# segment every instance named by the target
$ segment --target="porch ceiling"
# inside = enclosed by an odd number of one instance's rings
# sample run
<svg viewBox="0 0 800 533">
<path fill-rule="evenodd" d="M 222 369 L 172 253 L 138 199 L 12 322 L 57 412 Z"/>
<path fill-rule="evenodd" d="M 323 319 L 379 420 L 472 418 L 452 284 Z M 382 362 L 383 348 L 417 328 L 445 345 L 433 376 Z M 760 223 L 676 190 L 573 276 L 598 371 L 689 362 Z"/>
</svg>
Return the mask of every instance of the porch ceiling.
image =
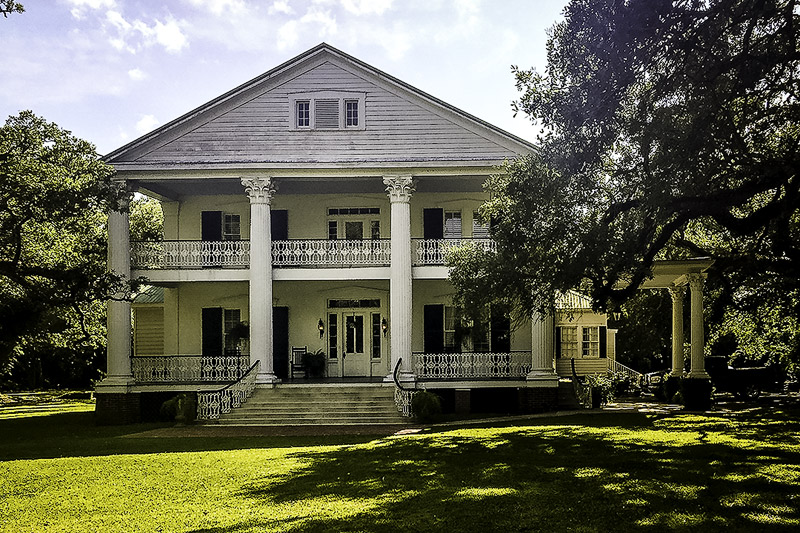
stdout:
<svg viewBox="0 0 800 533">
<path fill-rule="evenodd" d="M 130 186 L 143 194 L 166 200 L 177 200 L 189 196 L 222 195 L 245 195 L 240 176 L 220 177 L 175 177 L 165 178 L 149 176 L 127 179 Z M 383 182 L 383 175 L 365 176 L 295 177 L 273 177 L 277 195 L 320 194 L 385 194 L 386 187 Z M 414 177 L 417 193 L 448 192 L 481 192 L 486 175 L 461 175 L 457 176 L 423 175 Z"/>
</svg>

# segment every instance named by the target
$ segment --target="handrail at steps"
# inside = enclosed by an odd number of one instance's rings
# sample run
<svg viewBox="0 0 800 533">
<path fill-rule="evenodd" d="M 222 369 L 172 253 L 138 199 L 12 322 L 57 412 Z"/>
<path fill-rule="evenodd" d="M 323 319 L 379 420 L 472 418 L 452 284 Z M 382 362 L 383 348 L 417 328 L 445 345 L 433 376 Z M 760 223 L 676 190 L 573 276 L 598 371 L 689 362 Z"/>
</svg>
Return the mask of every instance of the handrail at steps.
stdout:
<svg viewBox="0 0 800 533">
<path fill-rule="evenodd" d="M 395 385 L 395 393 L 394 395 L 395 403 L 399 413 L 405 417 L 412 417 L 412 401 L 413 395 L 417 392 L 416 383 L 413 389 L 410 389 L 403 386 L 398 378 L 398 372 L 402 362 L 402 358 L 399 358 L 396 364 L 392 374 Z"/>
<path fill-rule="evenodd" d="M 575 367 L 575 360 L 571 358 L 571 369 L 573 388 L 576 398 L 582 407 L 585 408 L 591 407 L 591 394 L 589 386 L 581 383 L 578 378 Z"/>
<path fill-rule="evenodd" d="M 197 418 L 204 420 L 218 419 L 221 414 L 225 414 L 244 403 L 250 396 L 255 387 L 255 379 L 261 362 L 257 360 L 238 380 L 216 391 L 198 392 L 197 397 Z"/>
<path fill-rule="evenodd" d="M 638 386 L 642 385 L 644 378 L 643 374 L 625 365 L 614 360 L 610 360 L 609 362 L 611 365 L 611 370 L 616 373 L 622 373 Z"/>
</svg>

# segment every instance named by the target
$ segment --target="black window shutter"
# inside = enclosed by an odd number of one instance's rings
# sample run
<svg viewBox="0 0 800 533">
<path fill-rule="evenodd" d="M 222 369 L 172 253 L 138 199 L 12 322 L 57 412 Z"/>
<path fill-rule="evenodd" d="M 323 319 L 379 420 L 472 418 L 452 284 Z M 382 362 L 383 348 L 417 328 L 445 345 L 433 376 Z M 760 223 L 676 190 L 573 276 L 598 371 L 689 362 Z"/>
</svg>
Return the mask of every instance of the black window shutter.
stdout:
<svg viewBox="0 0 800 533">
<path fill-rule="evenodd" d="M 271 236 L 272 240 L 288 240 L 288 210 L 271 210 Z"/>
<path fill-rule="evenodd" d="M 555 346 L 556 358 L 560 358 L 562 354 L 561 353 L 561 335 L 562 331 L 561 327 L 556 327 L 555 330 Z"/>
<path fill-rule="evenodd" d="M 443 239 L 444 231 L 444 213 L 442 208 L 427 208 L 423 210 L 423 239 Z"/>
<path fill-rule="evenodd" d="M 491 353 L 507 353 L 511 351 L 510 340 L 510 328 L 511 330 L 510 318 L 504 313 L 493 307 L 491 310 Z"/>
<path fill-rule="evenodd" d="M 202 356 L 221 356 L 223 352 L 222 318 L 223 312 L 222 308 L 203 308 L 201 325 L 202 335 Z"/>
<path fill-rule="evenodd" d="M 607 358 L 607 326 L 599 326 L 599 354 L 600 358 Z"/>
<path fill-rule="evenodd" d="M 203 211 L 201 214 L 201 239 L 204 241 L 222 241 L 222 211 Z"/>
<path fill-rule="evenodd" d="M 424 353 L 444 353 L 444 306 L 440 304 L 434 305 L 424 305 Z"/>
</svg>

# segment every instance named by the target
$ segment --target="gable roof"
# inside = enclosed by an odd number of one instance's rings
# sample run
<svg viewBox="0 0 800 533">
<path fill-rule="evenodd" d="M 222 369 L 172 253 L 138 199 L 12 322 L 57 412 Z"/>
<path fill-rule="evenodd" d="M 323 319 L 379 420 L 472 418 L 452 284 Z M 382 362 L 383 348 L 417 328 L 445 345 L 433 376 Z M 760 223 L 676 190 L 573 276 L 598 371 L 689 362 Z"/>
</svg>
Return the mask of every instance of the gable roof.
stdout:
<svg viewBox="0 0 800 533">
<path fill-rule="evenodd" d="M 330 46 L 323 43 L 108 154 L 104 159 L 119 169 L 219 168 L 265 166 L 285 167 L 362 165 L 367 166 L 409 165 L 430 162 L 447 165 L 490 166 L 534 149 L 533 145 Z M 360 131 L 293 131 L 289 126 L 290 96 L 305 91 L 353 91 L 364 94 L 367 107 L 367 127 Z"/>
</svg>

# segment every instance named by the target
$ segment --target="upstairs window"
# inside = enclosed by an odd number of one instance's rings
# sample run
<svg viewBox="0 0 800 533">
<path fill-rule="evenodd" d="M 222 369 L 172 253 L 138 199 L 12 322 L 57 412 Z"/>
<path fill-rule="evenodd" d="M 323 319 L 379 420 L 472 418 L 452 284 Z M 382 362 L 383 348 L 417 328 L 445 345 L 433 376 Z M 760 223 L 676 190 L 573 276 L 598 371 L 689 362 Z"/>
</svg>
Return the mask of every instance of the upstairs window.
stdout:
<svg viewBox="0 0 800 533">
<path fill-rule="evenodd" d="M 346 120 L 346 127 L 355 127 L 359 125 L 358 102 L 357 100 L 345 100 Z"/>
<path fill-rule="evenodd" d="M 319 92 L 294 94 L 289 96 L 291 115 L 289 119 L 290 129 L 299 130 L 361 130 L 365 129 L 365 93 L 330 91 L 321 91 Z"/>
<path fill-rule="evenodd" d="M 223 219 L 223 240 L 229 241 L 230 240 L 241 240 L 240 221 L 240 215 L 236 214 L 224 214 Z"/>
<path fill-rule="evenodd" d="M 298 128 L 305 128 L 310 126 L 310 101 L 296 101 L 296 114 L 297 122 L 296 124 Z"/>
</svg>

